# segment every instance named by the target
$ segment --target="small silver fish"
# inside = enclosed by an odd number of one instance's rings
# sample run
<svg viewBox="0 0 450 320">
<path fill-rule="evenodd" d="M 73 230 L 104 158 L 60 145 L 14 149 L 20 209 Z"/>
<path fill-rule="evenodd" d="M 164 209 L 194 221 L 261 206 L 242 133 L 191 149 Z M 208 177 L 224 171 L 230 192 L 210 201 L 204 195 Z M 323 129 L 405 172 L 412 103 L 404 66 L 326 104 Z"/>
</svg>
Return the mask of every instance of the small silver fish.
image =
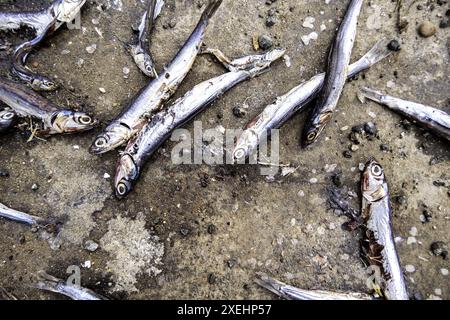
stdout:
<svg viewBox="0 0 450 320">
<path fill-rule="evenodd" d="M 14 221 L 21 223 L 27 224 L 32 226 L 36 226 L 45 227 L 52 224 L 49 220 L 18 211 L 10 208 L 0 203 L 0 217 L 6 218 L 6 219 Z"/>
<path fill-rule="evenodd" d="M 378 284 L 386 299 L 391 300 L 409 300 L 409 296 L 407 290 L 403 274 L 392 233 L 392 227 L 391 222 L 392 216 L 388 186 L 383 168 L 376 160 L 372 159 L 368 161 L 362 176 L 361 189 L 363 197 L 362 200 L 362 217 L 365 221 L 366 233 L 365 231 L 366 239 L 363 243 L 363 248 L 369 264 L 380 267 L 384 280 L 382 284 Z"/>
<path fill-rule="evenodd" d="M 358 18 L 362 8 L 363 0 L 351 0 L 345 17 L 340 27 L 333 46 L 330 52 L 327 72 L 325 82 L 320 94 L 315 108 L 306 126 L 302 140 L 304 148 L 316 142 L 325 127 L 331 120 L 343 90 L 348 74 L 348 69 L 351 57 L 356 35 Z"/>
<path fill-rule="evenodd" d="M 293 287 L 269 277 L 264 275 L 260 275 L 260 278 L 255 280 L 256 283 L 262 287 L 283 298 L 289 300 L 318 300 L 322 301 L 327 300 L 374 300 L 372 296 L 362 293 L 348 293 L 334 292 L 319 290 L 305 290 Z"/>
<path fill-rule="evenodd" d="M 365 87 L 360 89 L 363 96 L 371 100 L 386 106 L 390 109 L 403 115 L 418 123 L 424 127 L 429 129 L 446 140 L 450 141 L 450 115 L 438 109 L 417 103 L 404 100 L 384 94 L 378 91 Z"/>
<path fill-rule="evenodd" d="M 128 107 L 100 134 L 96 138 L 90 148 L 90 152 L 94 154 L 101 154 L 113 150 L 127 142 L 148 122 L 148 118 L 155 112 L 159 110 L 163 105 L 175 92 L 190 70 L 201 48 L 205 34 L 209 21 L 215 13 L 221 4 L 223 0 L 210 0 L 201 17 L 199 22 L 189 38 L 175 57 L 165 70 L 165 72 L 141 90 Z"/>
<path fill-rule="evenodd" d="M 137 44 L 130 46 L 130 51 L 136 64 L 142 72 L 146 75 L 151 78 L 157 77 L 157 73 L 155 69 L 154 62 L 149 52 L 148 45 L 149 39 L 148 41 L 149 34 L 152 30 L 154 24 L 154 20 L 158 17 L 164 5 L 164 0 L 148 0 L 147 9 L 142 17 L 141 22 L 139 26 L 139 33 L 138 40 Z"/>
<path fill-rule="evenodd" d="M 39 136 L 44 136 L 56 134 L 68 134 L 90 130 L 99 122 L 85 113 L 81 112 L 61 109 L 51 102 L 25 86 L 11 81 L 5 78 L 0 77 L 0 100 L 6 104 L 15 111 L 18 116 L 23 117 L 31 117 L 36 118 L 42 121 L 43 128 L 35 134 Z"/>
<path fill-rule="evenodd" d="M 1 111 L 0 112 L 0 133 L 6 131 L 12 127 L 15 123 L 17 119 L 17 116 L 15 112 L 11 109 L 8 108 Z"/>
<path fill-rule="evenodd" d="M 117 165 L 115 181 L 115 193 L 118 198 L 123 198 L 131 191 L 139 176 L 143 166 L 151 155 L 169 138 L 173 130 L 182 125 L 204 110 L 207 106 L 220 96 L 235 86 L 244 81 L 254 77 L 266 71 L 274 61 L 278 60 L 285 54 L 285 50 L 281 49 L 275 49 L 261 55 L 248 56 L 244 59 L 237 59 L 233 61 L 228 59 L 221 61 L 225 67 L 232 71 L 203 82 L 197 85 L 182 97 L 176 101 L 166 110 L 155 115 L 150 123 L 144 126 L 135 139 L 131 140 L 127 146 L 126 150 L 122 153 Z M 238 66 L 242 62 L 242 68 Z M 215 51 L 216 55 L 220 51 Z"/>
<path fill-rule="evenodd" d="M 43 290 L 52 292 L 64 295 L 74 300 L 108 300 L 108 299 L 96 293 L 89 289 L 78 286 L 77 285 L 69 284 L 62 280 L 52 276 L 41 270 L 38 274 L 39 282 L 36 283 L 36 288 Z"/>
<path fill-rule="evenodd" d="M 235 159 L 239 160 L 247 157 L 255 152 L 263 136 L 270 134 L 270 130 L 279 128 L 289 119 L 298 112 L 302 112 L 317 95 L 323 86 L 325 79 L 325 73 L 322 73 L 294 88 L 286 94 L 277 98 L 275 102 L 265 108 L 263 112 L 250 121 L 244 129 L 244 131 L 238 139 L 233 154 Z M 375 64 L 389 56 L 393 52 L 388 49 L 388 40 L 382 39 L 367 53 L 359 60 L 349 67 L 348 79 L 352 77 L 364 70 L 369 68 Z"/>
</svg>

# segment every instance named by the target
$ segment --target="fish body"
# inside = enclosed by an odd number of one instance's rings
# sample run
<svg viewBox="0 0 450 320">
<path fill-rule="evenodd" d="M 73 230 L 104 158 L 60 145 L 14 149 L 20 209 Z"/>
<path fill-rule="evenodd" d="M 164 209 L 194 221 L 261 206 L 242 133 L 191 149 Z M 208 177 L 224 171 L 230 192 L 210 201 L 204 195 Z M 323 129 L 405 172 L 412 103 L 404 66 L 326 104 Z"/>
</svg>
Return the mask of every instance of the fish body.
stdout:
<svg viewBox="0 0 450 320">
<path fill-rule="evenodd" d="M 86 131 L 91 129 L 97 124 L 97 120 L 82 112 L 61 109 L 51 102 L 25 86 L 0 77 L 0 100 L 14 110 L 19 117 L 32 117 L 41 120 L 43 125 L 43 129 L 40 135 L 46 135 L 72 133 Z"/>
<path fill-rule="evenodd" d="M 36 285 L 37 288 L 43 290 L 52 292 L 64 295 L 74 300 L 87 300 L 85 301 L 107 300 L 106 298 L 96 293 L 89 289 L 80 286 L 69 284 L 62 280 L 47 274 L 47 273 L 41 271 L 38 273 L 39 281 Z"/>
<path fill-rule="evenodd" d="M 0 203 L 0 217 L 6 218 L 6 219 L 26 224 L 31 225 L 35 225 L 44 227 L 45 226 L 49 225 L 49 223 L 46 219 L 35 216 L 15 210 L 8 207 Z"/>
<path fill-rule="evenodd" d="M 264 135 L 268 135 L 272 129 L 278 129 L 289 119 L 296 113 L 303 111 L 318 94 L 322 88 L 325 80 L 325 73 L 322 73 L 294 88 L 286 94 L 277 98 L 275 102 L 267 107 L 244 128 L 244 131 L 237 141 L 233 154 L 235 159 L 241 159 L 250 156 L 257 148 Z M 348 79 L 367 69 L 387 57 L 392 53 L 387 47 L 388 41 L 382 39 L 365 55 L 360 60 L 349 66 Z"/>
<path fill-rule="evenodd" d="M 362 177 L 361 189 L 363 197 L 362 204 L 362 217 L 365 221 L 365 231 L 366 238 L 363 245 L 367 259 L 370 264 L 381 268 L 381 272 L 384 280 L 382 284 L 379 284 L 384 295 L 389 300 L 409 300 L 409 296 L 407 290 L 403 274 L 392 233 L 392 213 L 390 203 L 389 189 L 382 166 L 376 160 L 371 159 L 367 164 Z"/>
<path fill-rule="evenodd" d="M 334 43 L 330 52 L 327 71 L 324 84 L 319 96 L 314 110 L 305 128 L 305 133 L 302 141 L 305 147 L 316 142 L 325 127 L 331 120 L 343 90 L 348 74 L 348 70 L 356 35 L 358 19 L 364 0 L 351 0 L 348 10 L 340 27 Z"/>
<path fill-rule="evenodd" d="M 35 30 L 38 35 L 44 30 L 46 26 L 52 22 L 54 18 L 52 15 L 50 8 L 43 10 L 39 11 L 27 12 L 0 12 L 0 30 L 14 30 L 18 29 L 23 26 L 27 26 Z"/>
<path fill-rule="evenodd" d="M 438 109 L 432 107 L 409 101 L 404 100 L 391 96 L 385 94 L 375 90 L 366 87 L 361 89 L 363 96 L 371 100 L 386 106 L 390 109 L 399 113 L 409 118 L 424 127 L 429 129 L 438 135 L 449 141 L 450 141 L 450 115 Z"/>
<path fill-rule="evenodd" d="M 112 150 L 120 146 L 128 141 L 148 122 L 148 118 L 152 114 L 160 109 L 163 105 L 175 92 L 190 70 L 198 54 L 202 44 L 209 21 L 221 4 L 223 0 L 211 0 L 203 13 L 201 18 L 195 29 L 185 44 L 178 53 L 162 74 L 151 82 L 148 86 L 144 87 L 127 108 L 99 135 L 95 139 L 90 149 L 91 153 L 96 154 L 101 154 Z"/>
<path fill-rule="evenodd" d="M 136 64 L 143 73 L 149 77 L 153 78 L 157 76 L 153 60 L 149 51 L 148 46 L 148 40 L 149 34 L 152 30 L 154 24 L 154 20 L 158 17 L 164 5 L 164 0 L 149 0 L 148 5 L 146 10 L 141 20 L 139 27 L 139 33 L 138 40 L 137 44 L 131 46 L 130 49 L 131 53 Z"/>
<path fill-rule="evenodd" d="M 362 293 L 351 293 L 335 292 L 319 290 L 305 290 L 293 287 L 281 282 L 266 276 L 261 276 L 261 279 L 256 279 L 256 283 L 268 290 L 284 299 L 291 300 L 304 300 L 306 301 L 313 300 L 311 301 L 318 300 L 322 301 L 327 300 L 331 301 L 336 300 L 373 300 L 372 296 Z"/>
<path fill-rule="evenodd" d="M 16 123 L 17 117 L 16 113 L 11 109 L 8 108 L 1 111 L 0 112 L 0 133 L 7 131 L 9 129 Z"/>
<path fill-rule="evenodd" d="M 201 112 L 212 102 L 220 96 L 238 84 L 258 75 L 267 70 L 271 63 L 280 58 L 284 55 L 285 50 L 279 49 L 275 49 L 265 54 L 256 56 L 252 56 L 254 63 L 252 67 L 247 63 L 247 69 L 239 70 L 228 65 L 229 69 L 235 70 L 209 80 L 203 82 L 197 85 L 182 97 L 173 103 L 168 109 L 157 114 L 153 117 L 152 121 L 144 126 L 135 139 L 130 141 L 124 153 L 122 153 L 117 165 L 115 183 L 115 190 L 117 198 L 123 198 L 131 191 L 140 174 L 142 167 L 148 159 L 170 136 L 173 130 L 179 127 Z"/>
</svg>

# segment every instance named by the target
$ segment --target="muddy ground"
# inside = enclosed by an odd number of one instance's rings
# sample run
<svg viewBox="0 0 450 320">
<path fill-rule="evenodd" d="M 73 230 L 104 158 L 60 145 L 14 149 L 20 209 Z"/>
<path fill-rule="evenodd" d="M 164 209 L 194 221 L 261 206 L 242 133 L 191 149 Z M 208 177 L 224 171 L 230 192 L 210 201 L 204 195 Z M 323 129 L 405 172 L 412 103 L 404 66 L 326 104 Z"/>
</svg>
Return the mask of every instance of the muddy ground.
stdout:
<svg viewBox="0 0 450 320">
<path fill-rule="evenodd" d="M 403 50 L 347 84 L 334 120 L 318 144 L 308 151 L 300 148 L 299 137 L 308 113 L 295 116 L 280 131 L 280 162 L 298 169 L 288 176 L 262 177 L 258 166 L 173 165 L 169 156 L 174 143 L 169 141 L 150 161 L 133 193 L 124 202 L 114 199 L 111 186 L 113 176 L 117 153 L 113 152 L 100 157 L 89 154 L 87 150 L 99 128 L 89 133 L 27 142 L 27 134 L 16 131 L 0 136 L 0 170 L 10 172 L 8 177 L 0 177 L 0 201 L 8 206 L 45 217 L 64 218 L 66 222 L 57 237 L 41 232 L 34 232 L 28 227 L 0 219 L 0 286 L 20 299 L 61 299 L 57 295 L 30 288 L 39 269 L 65 279 L 68 266 L 80 266 L 82 285 L 115 299 L 266 299 L 275 297 L 252 282 L 257 272 L 262 272 L 301 288 L 367 292 L 365 268 L 359 256 L 360 232 L 347 232 L 340 226 L 348 220 L 327 207 L 327 188 L 333 185 L 332 176 L 341 172 L 343 184 L 358 197 L 351 199 L 352 206 L 359 206 L 359 166 L 374 155 L 385 167 L 393 199 L 393 228 L 411 296 L 424 299 L 450 298 L 449 261 L 432 255 L 429 249 L 434 241 L 450 242 L 449 144 L 415 126 L 407 126 L 401 117 L 373 103 L 361 104 L 357 98 L 358 87 L 367 85 L 404 98 L 432 105 L 449 112 L 449 60 L 450 28 L 445 28 L 445 15 L 449 7 L 447 1 L 402 1 L 401 18 L 409 23 L 399 34 L 396 1 L 366 1 L 360 20 L 354 58 L 360 57 L 383 36 L 400 40 Z M 225 1 L 207 31 L 206 44 L 235 57 L 253 53 L 252 36 L 270 35 L 276 44 L 287 49 L 292 65 L 279 61 L 268 73 L 234 88 L 196 118 L 206 128 L 241 128 L 275 98 L 324 69 L 327 52 L 348 1 L 279 0 L 270 5 L 262 0 Z M 29 66 L 54 78 L 63 86 L 57 92 L 44 94 L 55 103 L 95 114 L 105 127 L 149 80 L 140 73 L 124 49 L 123 42 L 129 42 L 143 5 L 140 1 L 88 1 L 82 12 L 82 30 L 60 30 L 29 58 Z M 159 71 L 169 62 L 191 32 L 201 12 L 201 1 L 171 1 L 156 24 L 152 39 L 151 49 Z M 175 96 L 180 96 L 197 83 L 222 73 L 223 69 L 208 57 L 200 56 Z M 379 138 L 363 141 L 349 159 L 342 155 L 352 144 L 348 138 L 352 127 L 371 121 L 378 125 Z M 11 11 L 44 7 L 48 1 L 0 0 L 0 10 Z M 425 20 L 437 26 L 437 34 L 428 38 L 419 37 L 417 28 Z M 18 44 L 26 34 L 1 33 L 0 41 Z M 8 51 L 0 51 L 1 74 L 8 76 Z M 233 107 L 248 105 L 247 115 L 238 119 L 233 113 Z M 94 253 L 83 248 L 88 239 L 100 244 Z M 275 26 L 267 27 L 268 10 L 275 9 Z M 305 45 L 301 37 L 317 32 L 319 38 Z M 312 29 L 302 25 L 307 17 L 315 17 Z M 431 221 L 422 223 L 425 207 L 432 215 Z M 85 48 L 94 44 L 98 47 L 91 55 Z M 131 71 L 126 77 L 124 67 Z M 192 123 L 185 127 L 193 131 Z"/>
</svg>

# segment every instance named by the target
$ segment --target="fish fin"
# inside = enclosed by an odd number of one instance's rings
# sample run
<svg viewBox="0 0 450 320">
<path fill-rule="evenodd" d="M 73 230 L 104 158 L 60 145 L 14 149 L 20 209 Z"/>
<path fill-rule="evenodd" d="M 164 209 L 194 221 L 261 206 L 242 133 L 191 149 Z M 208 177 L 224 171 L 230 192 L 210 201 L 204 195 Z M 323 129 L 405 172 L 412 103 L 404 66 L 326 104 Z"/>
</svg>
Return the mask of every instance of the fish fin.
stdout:
<svg viewBox="0 0 450 320">
<path fill-rule="evenodd" d="M 232 63 L 232 60 L 227 56 L 219 49 L 206 48 L 202 48 L 200 52 L 200 54 L 207 54 L 211 55 L 216 58 L 216 60 L 222 64 L 227 70 L 231 71 L 235 70 L 235 69 Z"/>
<path fill-rule="evenodd" d="M 383 38 L 375 44 L 370 51 L 365 54 L 361 59 L 365 59 L 369 61 L 370 61 L 370 65 L 373 65 L 384 59 L 392 54 L 394 52 L 388 48 L 389 41 L 386 38 Z"/>
<path fill-rule="evenodd" d="M 46 271 L 40 270 L 42 271 L 38 271 L 37 274 L 38 279 L 43 281 L 50 282 L 54 282 L 56 283 L 60 281 L 61 280 L 57 278 L 53 276 L 52 276 L 45 272 Z"/>
</svg>

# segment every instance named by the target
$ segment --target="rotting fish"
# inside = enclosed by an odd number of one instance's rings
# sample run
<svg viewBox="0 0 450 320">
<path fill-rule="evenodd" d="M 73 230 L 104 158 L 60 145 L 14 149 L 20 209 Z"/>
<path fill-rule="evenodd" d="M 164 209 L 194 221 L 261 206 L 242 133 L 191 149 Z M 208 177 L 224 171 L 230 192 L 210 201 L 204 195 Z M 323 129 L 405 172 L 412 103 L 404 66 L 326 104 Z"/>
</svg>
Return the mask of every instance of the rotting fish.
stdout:
<svg viewBox="0 0 450 320">
<path fill-rule="evenodd" d="M 303 146 L 306 147 L 316 142 L 325 127 L 331 120 L 343 90 L 348 74 L 348 69 L 356 36 L 358 18 L 363 4 L 364 0 L 352 0 L 349 6 L 345 17 L 340 27 L 334 43 L 329 54 L 328 66 L 324 85 L 319 95 L 316 105 L 306 126 L 302 140 Z"/>
<path fill-rule="evenodd" d="M 49 220 L 18 211 L 10 208 L 0 203 L 0 217 L 1 217 L 14 221 L 34 226 L 46 227 L 52 224 Z"/>
<path fill-rule="evenodd" d="M 14 29 L 18 28 L 22 25 L 27 25 L 36 30 L 36 36 L 35 38 L 20 45 L 16 48 L 12 60 L 12 72 L 24 81 L 28 83 L 35 91 L 50 91 L 54 90 L 58 87 L 55 83 L 44 76 L 35 74 L 25 66 L 28 54 L 35 48 L 49 35 L 53 33 L 65 23 L 71 22 L 79 13 L 86 0 L 57 0 L 52 3 L 49 8 L 41 11 L 31 12 L 6 13 L 0 12 L 0 29 Z"/>
<path fill-rule="evenodd" d="M 432 107 L 409 101 L 404 100 L 384 94 L 378 91 L 366 87 L 361 88 L 361 92 L 364 97 L 386 106 L 390 109 L 403 115 L 418 123 L 424 127 L 429 129 L 446 140 L 450 141 L 450 115 L 438 109 Z"/>
<path fill-rule="evenodd" d="M 378 285 L 386 299 L 391 300 L 409 300 L 409 296 L 407 290 L 402 270 L 393 237 L 391 221 L 392 217 L 389 192 L 388 186 L 383 168 L 376 160 L 370 159 L 367 164 L 362 176 L 361 188 L 362 194 L 362 217 L 365 221 L 365 234 L 366 238 L 362 244 L 364 254 L 369 264 L 380 268 L 381 274 L 383 278 Z"/>
<path fill-rule="evenodd" d="M 6 104 L 15 111 L 18 116 L 23 117 L 31 117 L 36 118 L 42 121 L 43 128 L 35 134 L 39 136 L 44 136 L 56 134 L 67 134 L 86 131 L 91 129 L 99 122 L 84 112 L 80 112 L 69 110 L 59 109 L 56 105 L 25 86 L 11 81 L 0 76 L 0 100 Z"/>
<path fill-rule="evenodd" d="M 39 271 L 38 276 L 39 280 L 35 286 L 37 288 L 43 290 L 61 294 L 66 296 L 74 300 L 109 300 L 91 290 L 77 285 L 69 284 L 62 280 L 50 275 L 43 271 Z"/>
<path fill-rule="evenodd" d="M 264 288 L 281 297 L 288 300 L 348 300 L 375 300 L 372 296 L 362 293 L 346 293 L 334 292 L 319 290 L 305 290 L 296 288 L 264 275 L 260 275 L 260 277 L 255 280 L 256 283 Z"/>
<path fill-rule="evenodd" d="M 291 90 L 286 94 L 277 98 L 274 103 L 266 107 L 262 113 L 257 116 L 245 127 L 244 131 L 238 139 L 233 154 L 235 159 L 239 160 L 247 157 L 254 153 L 264 136 L 270 134 L 270 130 L 279 128 L 296 113 L 304 110 L 320 91 L 323 86 L 325 79 L 325 73 L 321 73 Z M 367 53 L 359 60 L 349 67 L 348 79 L 352 77 L 389 56 L 392 52 L 388 47 L 388 40 L 382 39 Z"/>
<path fill-rule="evenodd" d="M 145 125 L 136 138 L 130 141 L 124 153 L 122 153 L 117 165 L 115 181 L 115 193 L 118 198 L 123 198 L 131 191 L 139 176 L 143 166 L 151 155 L 169 138 L 173 130 L 179 127 L 201 112 L 211 103 L 220 96 L 235 86 L 244 81 L 257 76 L 266 71 L 273 62 L 284 56 L 286 50 L 280 49 L 274 49 L 264 54 L 245 57 L 231 61 L 230 59 L 220 60 L 230 71 L 222 75 L 203 82 L 197 85 L 182 97 L 176 101 L 166 110 L 162 111 L 154 116 L 151 122 Z M 224 57 L 218 50 L 213 52 L 219 53 Z"/>
<path fill-rule="evenodd" d="M 15 112 L 11 109 L 8 108 L 1 111 L 0 112 L 0 133 L 6 131 L 12 127 L 15 123 L 17 119 L 17 116 Z"/>
<path fill-rule="evenodd" d="M 210 0 L 195 29 L 185 44 L 162 74 L 141 90 L 128 107 L 99 135 L 95 139 L 89 151 L 94 154 L 101 154 L 112 150 L 122 145 L 131 139 L 147 122 L 151 114 L 159 110 L 163 105 L 175 92 L 190 70 L 201 48 L 205 34 L 209 21 L 221 4 L 223 0 Z"/>
<path fill-rule="evenodd" d="M 139 27 L 138 26 L 139 32 L 138 40 L 137 44 L 130 46 L 130 52 L 136 64 L 142 72 L 146 75 L 151 78 L 157 77 L 157 73 L 155 69 L 154 62 L 152 58 L 148 48 L 149 44 L 149 39 L 148 41 L 149 34 L 152 30 L 154 24 L 154 20 L 158 17 L 164 5 L 164 0 L 148 0 L 147 8 L 141 20 Z"/>
</svg>

